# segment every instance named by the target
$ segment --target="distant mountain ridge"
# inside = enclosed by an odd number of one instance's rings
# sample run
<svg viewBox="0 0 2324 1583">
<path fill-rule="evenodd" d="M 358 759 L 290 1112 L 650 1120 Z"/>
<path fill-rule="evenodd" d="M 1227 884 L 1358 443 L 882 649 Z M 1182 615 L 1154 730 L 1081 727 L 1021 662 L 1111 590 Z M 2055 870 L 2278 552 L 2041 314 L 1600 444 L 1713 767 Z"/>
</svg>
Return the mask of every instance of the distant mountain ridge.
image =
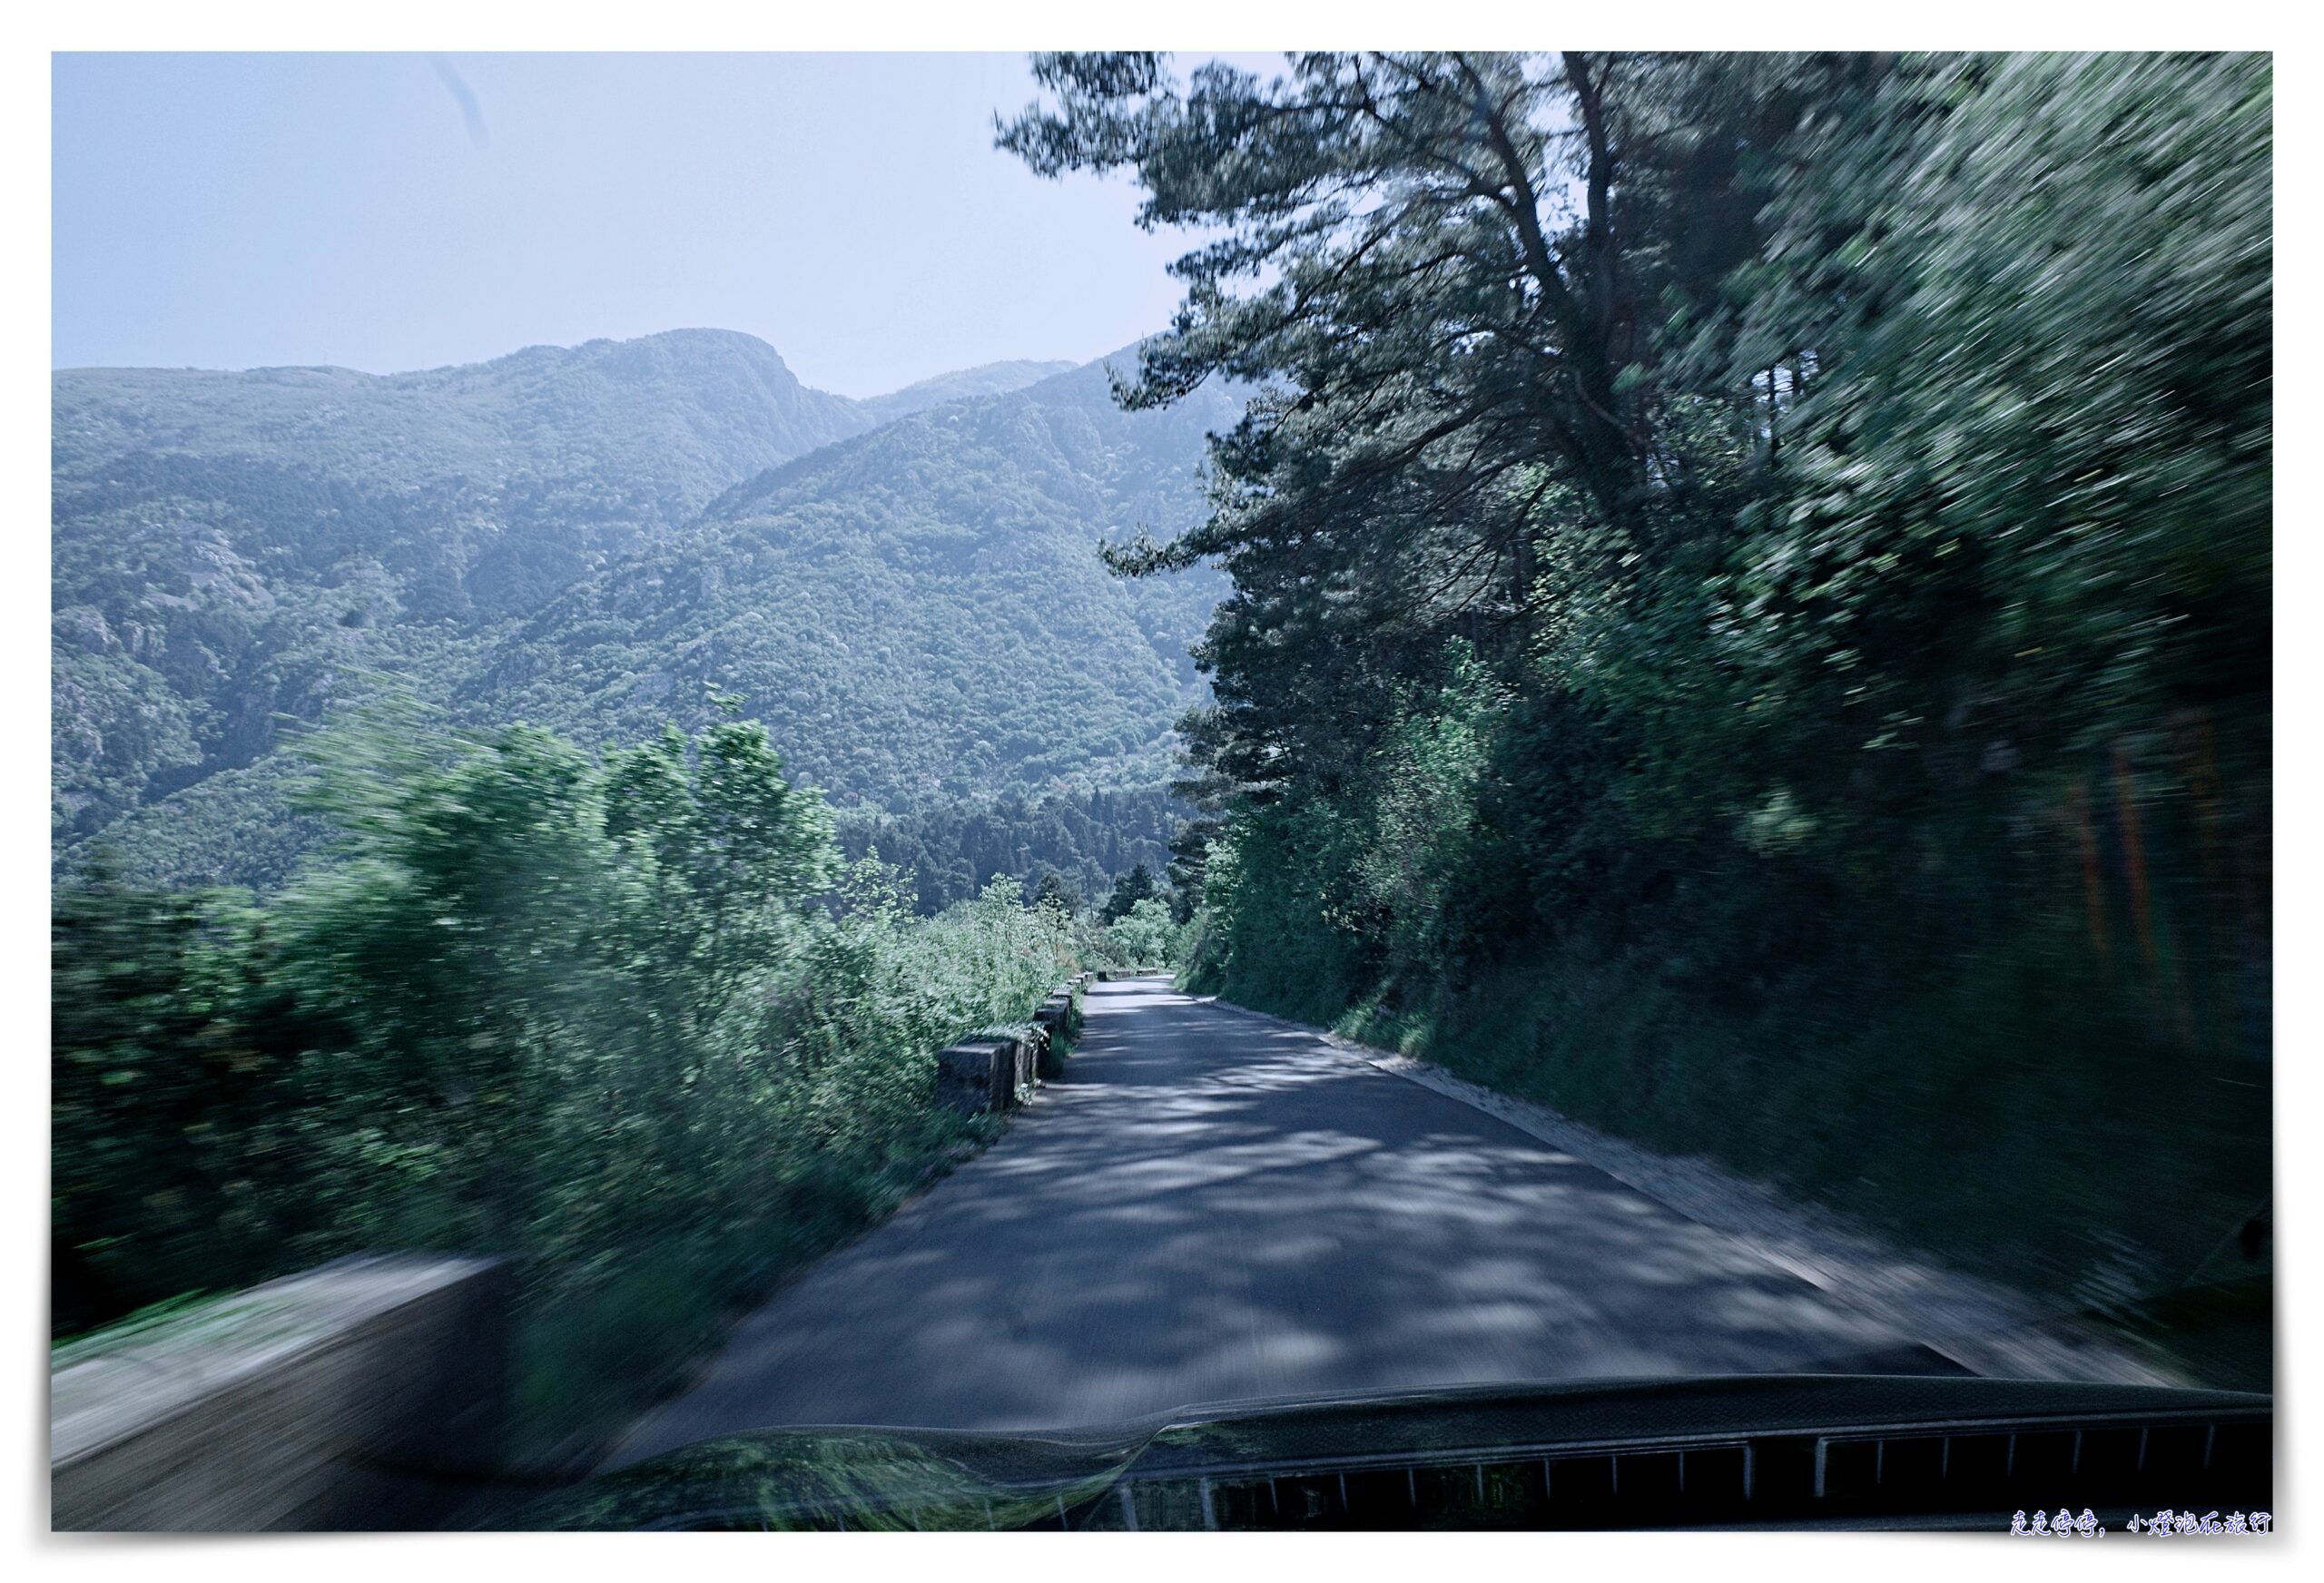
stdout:
<svg viewBox="0 0 2324 1583">
<path fill-rule="evenodd" d="M 526 718 L 602 741 L 704 716 L 712 688 L 745 693 L 799 769 L 848 803 L 1157 783 L 1167 772 L 1169 723 L 1196 682 L 1184 653 L 1217 589 L 1201 579 L 1123 585 L 1096 563 L 1097 540 L 1194 520 L 1203 430 L 1233 419 L 1227 402 L 1132 416 L 1112 407 L 1102 367 L 1018 362 L 966 369 L 862 403 L 804 387 L 764 341 L 732 331 L 681 330 L 632 340 L 524 349 L 487 363 L 379 377 L 339 369 L 62 370 L 53 378 L 53 836 L 61 861 L 101 831 L 146 876 L 173 883 L 278 880 L 304 839 L 282 812 L 285 723 L 320 721 L 389 676 L 471 726 Z"/>
<path fill-rule="evenodd" d="M 954 400 L 1013 392 L 1079 366 L 1068 360 L 1042 361 L 1019 359 L 990 363 L 936 376 L 881 396 L 867 398 L 862 405 L 886 420 Z"/>
</svg>

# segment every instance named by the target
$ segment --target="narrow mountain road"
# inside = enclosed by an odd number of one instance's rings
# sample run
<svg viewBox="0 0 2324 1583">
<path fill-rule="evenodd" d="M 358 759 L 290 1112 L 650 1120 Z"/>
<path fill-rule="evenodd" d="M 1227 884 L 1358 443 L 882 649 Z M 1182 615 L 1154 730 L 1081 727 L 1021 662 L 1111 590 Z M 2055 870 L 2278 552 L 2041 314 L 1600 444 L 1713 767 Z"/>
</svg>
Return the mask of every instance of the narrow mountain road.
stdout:
<svg viewBox="0 0 2324 1583">
<path fill-rule="evenodd" d="M 1942 1362 L 1731 1241 L 1471 1106 L 1383 1071 L 1288 1025 L 1196 1001 L 1150 980 L 1093 985 L 1080 1049 L 1000 1140 L 887 1223 L 788 1287 L 742 1324 L 694 1387 L 637 1423 L 611 1458 L 621 1464 L 716 1434 L 801 1422 L 1020 1431 L 1091 1425 L 1199 1402 L 1539 1379 L 1780 1371 L 1929 1372 Z"/>
</svg>

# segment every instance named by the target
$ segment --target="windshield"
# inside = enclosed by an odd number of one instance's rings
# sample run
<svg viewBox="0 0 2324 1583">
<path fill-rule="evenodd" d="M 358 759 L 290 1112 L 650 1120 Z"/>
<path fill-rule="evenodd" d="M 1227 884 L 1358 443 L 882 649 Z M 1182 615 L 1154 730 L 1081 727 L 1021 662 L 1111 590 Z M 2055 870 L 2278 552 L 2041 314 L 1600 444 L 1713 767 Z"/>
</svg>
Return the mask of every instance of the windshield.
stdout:
<svg viewBox="0 0 2324 1583">
<path fill-rule="evenodd" d="M 1823 1522 L 1864 1447 L 1886 1499 L 1925 1473 L 1958 1516 L 2144 1498 L 2182 1440 L 2223 1509 L 2267 1510 L 2269 1473 L 2240 1450 L 2272 1392 L 2272 62 L 2267 54 L 1367 52 L 58 56 L 52 469 L 52 1479 L 57 1527 L 851 1526 L 1570 1524 L 1601 1471 L 1621 1522 Z M 298 1404 L 248 1466 L 216 1437 L 260 1402 Z"/>
</svg>

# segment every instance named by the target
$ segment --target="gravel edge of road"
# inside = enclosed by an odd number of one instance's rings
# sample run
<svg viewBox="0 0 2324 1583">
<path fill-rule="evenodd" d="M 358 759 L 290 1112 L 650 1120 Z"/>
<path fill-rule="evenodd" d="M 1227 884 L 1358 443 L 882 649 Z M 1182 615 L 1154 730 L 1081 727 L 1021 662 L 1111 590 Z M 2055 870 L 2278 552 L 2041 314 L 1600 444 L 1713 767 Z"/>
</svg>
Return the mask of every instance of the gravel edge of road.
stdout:
<svg viewBox="0 0 2324 1583">
<path fill-rule="evenodd" d="M 1196 1002 L 1315 1037 L 1328 1047 L 1477 1110 L 1577 1158 L 1689 1220 L 1728 1235 L 1839 1302 L 1984 1377 L 2158 1385 L 2187 1384 L 2083 1323 L 2010 1288 L 1893 1249 L 1832 1210 L 1797 1203 L 1704 1159 L 1658 1155 L 1577 1122 L 1544 1106 L 1470 1082 L 1439 1066 L 1212 996 L 1196 996 Z"/>
</svg>

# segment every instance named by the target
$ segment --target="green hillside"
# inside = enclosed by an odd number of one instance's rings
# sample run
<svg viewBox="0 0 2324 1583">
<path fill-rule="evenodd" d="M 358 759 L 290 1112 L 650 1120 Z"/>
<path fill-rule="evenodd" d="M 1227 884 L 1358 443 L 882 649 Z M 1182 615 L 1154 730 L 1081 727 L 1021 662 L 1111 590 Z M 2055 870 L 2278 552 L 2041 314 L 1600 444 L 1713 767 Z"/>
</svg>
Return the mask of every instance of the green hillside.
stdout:
<svg viewBox="0 0 2324 1583">
<path fill-rule="evenodd" d="M 1124 585 L 1094 555 L 1100 538 L 1182 529 L 1199 518 L 1201 436 L 1234 416 L 1225 397 L 1153 415 L 1119 412 L 1097 364 L 1005 393 L 942 401 L 881 425 L 869 406 L 803 388 L 764 343 L 725 332 L 682 331 L 639 341 L 528 350 L 478 367 L 380 378 L 335 369 L 69 371 L 55 378 L 54 830 L 67 866 L 101 832 L 134 879 L 158 884 L 275 883 L 311 838 L 286 811 L 284 738 L 391 680 L 464 725 L 542 723 L 591 741 L 639 739 L 670 718 L 694 726 L 714 716 L 714 692 L 743 694 L 799 773 L 859 812 L 1157 786 L 1169 775 L 1169 724 L 1196 685 L 1187 654 L 1217 589 L 1202 579 Z M 924 382 L 922 396 L 1007 383 L 1044 367 L 1019 363 Z"/>
<path fill-rule="evenodd" d="M 932 408 L 805 457 L 729 494 L 669 548 L 608 565 L 537 612 L 460 696 L 467 713 L 538 721 L 586 738 L 634 739 L 666 718 L 705 719 L 712 688 L 743 694 L 799 772 L 839 802 L 1159 783 L 1169 775 L 1169 725 L 1196 681 L 1185 651 L 1199 634 L 1215 590 L 1201 583 L 1129 585 L 1109 576 L 1093 552 L 1099 538 L 1198 520 L 1195 471 L 1204 429 L 1225 421 L 1224 404 L 1162 414 L 1125 414 L 1111 405 L 1103 368 L 1093 365 L 1009 396 Z"/>
<path fill-rule="evenodd" d="M 316 719 L 356 668 L 384 665 L 432 680 L 476 634 L 530 609 L 599 564 L 670 533 L 735 480 L 870 425 L 856 404 L 803 387 L 763 341 L 721 331 L 679 331 L 635 341 L 529 349 L 485 365 L 380 377 L 336 369 L 63 370 L 53 383 L 53 830 L 64 841 L 92 833 L 130 809 L 263 755 L 274 742 L 278 714 Z"/>
</svg>

